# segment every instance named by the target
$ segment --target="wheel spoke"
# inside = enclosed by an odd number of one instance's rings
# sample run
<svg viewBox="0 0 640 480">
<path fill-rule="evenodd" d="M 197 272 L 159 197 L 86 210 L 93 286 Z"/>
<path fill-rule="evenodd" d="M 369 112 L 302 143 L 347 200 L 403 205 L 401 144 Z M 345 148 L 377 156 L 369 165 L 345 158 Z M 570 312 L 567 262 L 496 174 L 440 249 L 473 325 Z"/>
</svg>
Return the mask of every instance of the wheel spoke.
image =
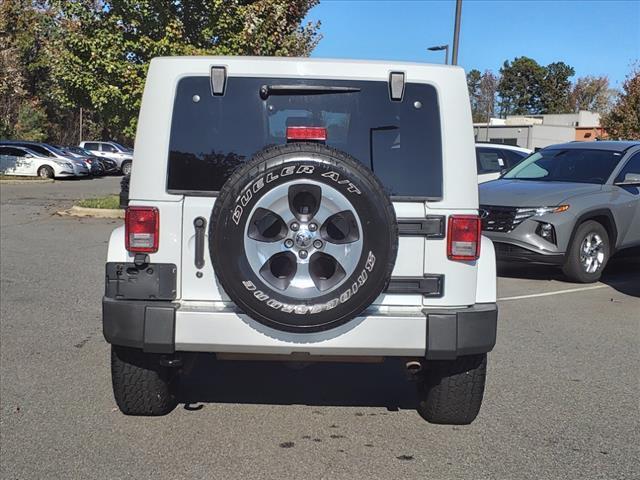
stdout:
<svg viewBox="0 0 640 480">
<path fill-rule="evenodd" d="M 350 211 L 352 207 L 345 197 L 339 194 L 335 190 L 328 188 L 322 188 L 322 198 L 318 210 L 313 219 L 320 227 L 328 218 L 337 213 L 345 211 Z"/>
<path fill-rule="evenodd" d="M 353 270 L 359 261 L 359 255 L 353 255 L 354 250 L 356 250 L 356 244 L 352 243 L 338 244 L 329 242 L 325 242 L 322 252 L 334 258 L 339 265 L 346 271 L 349 272 Z"/>
<path fill-rule="evenodd" d="M 282 241 L 268 242 L 257 240 L 250 238 L 246 238 L 246 245 L 253 249 L 253 250 L 257 255 L 261 266 L 263 265 L 274 255 L 281 252 L 286 251 Z"/>
<path fill-rule="evenodd" d="M 289 225 L 296 220 L 296 217 L 290 208 L 288 198 L 284 196 L 273 201 L 268 207 L 268 209 L 276 214 L 283 220 L 285 224 Z"/>
<path fill-rule="evenodd" d="M 316 295 L 320 293 L 320 291 L 316 286 L 314 281 L 309 271 L 309 262 L 303 263 L 297 263 L 297 268 L 296 272 L 287 289 L 312 289 Z"/>
</svg>

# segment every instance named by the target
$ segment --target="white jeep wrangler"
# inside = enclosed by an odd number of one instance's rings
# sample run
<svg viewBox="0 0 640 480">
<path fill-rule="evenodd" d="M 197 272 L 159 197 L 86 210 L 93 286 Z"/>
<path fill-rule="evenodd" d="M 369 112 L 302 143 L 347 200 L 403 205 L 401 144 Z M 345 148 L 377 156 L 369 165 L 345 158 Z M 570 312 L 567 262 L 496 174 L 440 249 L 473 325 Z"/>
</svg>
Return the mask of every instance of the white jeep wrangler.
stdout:
<svg viewBox="0 0 640 480">
<path fill-rule="evenodd" d="M 309 362 L 328 360 L 359 361 L 403 356 L 418 385 L 418 412 L 433 423 L 468 424 L 478 415 L 484 389 L 487 354 L 495 345 L 497 319 L 495 257 L 491 241 L 481 236 L 473 130 L 465 77 L 462 68 L 421 64 L 277 58 L 192 57 L 154 59 L 150 66 L 139 119 L 125 225 L 114 230 L 109 243 L 103 311 L 104 336 L 112 346 L 112 381 L 116 401 L 123 414 L 162 416 L 177 406 L 176 381 L 188 352 L 211 352 L 224 359 L 276 359 Z"/>
</svg>

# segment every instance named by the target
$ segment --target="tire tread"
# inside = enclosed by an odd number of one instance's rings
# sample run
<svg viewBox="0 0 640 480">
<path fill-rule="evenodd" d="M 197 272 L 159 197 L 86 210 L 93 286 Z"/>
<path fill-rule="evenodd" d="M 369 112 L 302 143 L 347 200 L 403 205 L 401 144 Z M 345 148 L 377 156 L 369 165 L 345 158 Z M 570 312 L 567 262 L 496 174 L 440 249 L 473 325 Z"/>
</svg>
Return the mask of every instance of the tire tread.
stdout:
<svg viewBox="0 0 640 480">
<path fill-rule="evenodd" d="M 171 379 L 168 371 L 160 366 L 158 355 L 144 353 L 138 350 L 128 348 L 112 346 L 111 359 L 112 382 L 115 400 L 122 413 L 129 415 L 152 416 L 164 415 L 172 411 L 178 403 L 171 390 Z"/>
<path fill-rule="evenodd" d="M 421 387 L 418 409 L 419 414 L 430 423 L 462 425 L 470 424 L 478 415 L 482 402 L 486 378 L 487 358 L 486 354 L 481 355 L 465 356 L 452 361 L 439 361 L 428 364 L 424 382 Z"/>
</svg>

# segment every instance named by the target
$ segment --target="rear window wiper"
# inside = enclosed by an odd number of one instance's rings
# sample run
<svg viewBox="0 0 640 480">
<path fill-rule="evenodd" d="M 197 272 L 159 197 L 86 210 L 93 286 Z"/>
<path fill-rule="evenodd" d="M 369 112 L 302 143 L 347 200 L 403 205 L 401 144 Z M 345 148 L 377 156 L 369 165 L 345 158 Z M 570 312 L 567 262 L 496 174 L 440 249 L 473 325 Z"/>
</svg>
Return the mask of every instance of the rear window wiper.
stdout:
<svg viewBox="0 0 640 480">
<path fill-rule="evenodd" d="M 272 95 L 311 95 L 334 94 L 349 93 L 360 92 L 362 89 L 355 87 L 350 87 L 314 85 L 295 85 L 262 85 L 259 92 L 262 99 L 265 100 Z"/>
</svg>

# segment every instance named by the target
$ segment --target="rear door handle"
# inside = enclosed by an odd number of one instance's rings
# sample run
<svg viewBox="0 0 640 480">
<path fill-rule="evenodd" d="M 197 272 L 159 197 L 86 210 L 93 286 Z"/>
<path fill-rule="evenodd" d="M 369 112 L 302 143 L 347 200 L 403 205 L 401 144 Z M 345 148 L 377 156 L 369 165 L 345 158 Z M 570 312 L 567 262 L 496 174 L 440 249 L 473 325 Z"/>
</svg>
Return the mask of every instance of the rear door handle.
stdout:
<svg viewBox="0 0 640 480">
<path fill-rule="evenodd" d="M 195 265 L 197 269 L 201 269 L 205 266 L 204 253 L 205 231 L 207 222 L 205 218 L 201 217 L 194 218 L 195 238 Z"/>
</svg>

